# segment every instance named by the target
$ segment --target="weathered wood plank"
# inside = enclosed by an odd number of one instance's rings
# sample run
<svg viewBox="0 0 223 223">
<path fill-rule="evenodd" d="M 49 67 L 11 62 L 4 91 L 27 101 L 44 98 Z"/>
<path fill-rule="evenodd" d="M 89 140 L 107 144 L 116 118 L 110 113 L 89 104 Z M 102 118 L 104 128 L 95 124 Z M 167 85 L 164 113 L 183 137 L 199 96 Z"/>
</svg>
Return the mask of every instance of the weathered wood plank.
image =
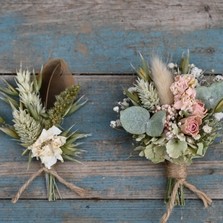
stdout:
<svg viewBox="0 0 223 223">
<path fill-rule="evenodd" d="M 138 51 L 147 57 L 154 53 L 166 55 L 169 59 L 172 55 L 175 61 L 179 57 L 184 49 L 191 49 L 193 62 L 207 70 L 214 68 L 217 72 L 223 72 L 223 67 L 221 60 L 223 49 L 222 31 L 223 13 L 223 5 L 221 0 L 211 1 L 205 0 L 191 1 L 173 1 L 163 0 L 158 2 L 150 0 L 136 1 L 113 0 L 111 1 L 100 0 L 88 1 L 75 1 L 69 0 L 63 1 L 23 0 L 21 1 L 1 1 L 0 15 L 0 29 L 1 33 L 0 40 L 0 72 L 14 72 L 21 60 L 28 68 L 33 66 L 37 69 L 50 57 L 62 57 L 69 63 L 73 72 L 100 73 L 127 73 L 132 72 L 131 63 L 137 66 L 139 62 Z"/>
<path fill-rule="evenodd" d="M 13 222 L 22 223 L 37 223 L 35 222 L 47 223 L 53 219 L 53 223 L 71 223 L 75 222 L 80 223 L 158 223 L 165 210 L 165 206 L 162 201 L 157 200 L 127 201 L 122 200 L 116 201 L 99 201 L 89 200 L 81 201 L 83 200 L 75 201 L 60 201 L 48 203 L 48 202 L 33 200 L 35 201 L 21 201 L 15 205 L 12 204 L 8 201 L 0 201 L 0 221 L 3 223 L 15 223 Z M 223 201 L 214 201 L 213 206 L 207 209 L 204 209 L 200 201 L 188 201 L 185 207 L 176 207 L 169 219 L 168 223 L 174 223 L 178 222 L 187 223 L 222 223 L 223 219 Z"/>
<path fill-rule="evenodd" d="M 59 164 L 55 167 L 59 175 L 61 175 L 67 180 L 89 190 L 89 195 L 83 198 L 111 199 L 163 199 L 164 197 L 166 185 L 165 170 L 163 165 L 155 165 L 145 161 L 96 161 L 92 162 L 83 162 L 83 165 L 68 162 L 61 165 Z M 214 199 L 223 199 L 223 187 L 222 183 L 223 167 L 223 161 L 210 161 L 208 162 L 202 161 L 196 162 L 189 167 L 189 171 L 188 181 L 195 185 L 202 190 L 208 193 L 208 195 Z M 0 164 L 0 199 L 7 199 L 12 197 L 23 183 L 28 179 L 30 175 L 37 171 L 40 166 L 36 162 L 32 164 L 29 170 L 27 170 L 27 163 L 15 162 L 6 162 Z M 28 189 L 21 197 L 23 199 L 46 199 L 46 192 L 44 182 L 44 174 L 36 179 Z M 60 191 L 64 199 L 79 199 L 79 197 L 71 191 L 63 186 L 59 185 Z M 197 198 L 192 192 L 186 191 L 186 198 Z"/>
</svg>

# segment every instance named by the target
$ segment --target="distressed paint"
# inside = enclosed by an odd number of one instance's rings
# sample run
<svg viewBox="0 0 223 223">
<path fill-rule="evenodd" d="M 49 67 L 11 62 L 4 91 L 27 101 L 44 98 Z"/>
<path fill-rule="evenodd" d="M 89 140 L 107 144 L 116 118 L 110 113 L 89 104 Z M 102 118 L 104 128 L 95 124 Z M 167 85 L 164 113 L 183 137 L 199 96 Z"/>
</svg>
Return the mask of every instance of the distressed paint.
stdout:
<svg viewBox="0 0 223 223">
<path fill-rule="evenodd" d="M 102 223 L 106 222 L 131 223 L 158 222 L 165 209 L 162 198 L 165 190 L 165 182 L 164 169 L 162 165 L 154 165 L 132 153 L 131 136 L 124 132 L 112 130 L 109 126 L 110 120 L 116 119 L 116 114 L 111 110 L 115 103 L 123 97 L 121 89 L 132 84 L 134 75 L 107 75 L 112 74 L 134 73 L 130 63 L 136 67 L 139 63 L 138 51 L 142 53 L 147 60 L 153 54 L 162 55 L 165 62 L 171 60 L 175 61 L 180 58 L 182 52 L 189 48 L 191 52 L 191 58 L 196 65 L 208 71 L 214 68 L 217 73 L 223 73 L 222 55 L 223 51 L 222 29 L 223 19 L 223 7 L 222 0 L 211 1 L 207 0 L 188 1 L 166 0 L 157 1 L 147 0 L 138 1 L 124 0 L 75 0 L 67 0 L 63 1 L 55 0 L 35 0 L 7 1 L 0 0 L 0 73 L 14 73 L 21 61 L 24 67 L 34 68 L 38 71 L 43 63 L 50 57 L 60 57 L 65 59 L 71 67 L 72 72 L 91 74 L 76 76 L 82 87 L 82 93 L 89 99 L 88 104 L 70 118 L 64 121 L 63 126 L 68 127 L 75 122 L 79 130 L 92 133 L 92 137 L 87 138 L 82 147 L 86 152 L 81 160 L 84 165 L 68 162 L 57 167 L 58 172 L 67 180 L 90 190 L 91 194 L 82 200 L 62 185 L 58 184 L 65 200 L 48 203 L 46 199 L 45 185 L 43 176 L 37 178 L 24 193 L 21 200 L 14 206 L 9 200 L 31 173 L 38 169 L 39 165 L 35 161 L 27 171 L 27 158 L 21 156 L 22 148 L 2 133 L 0 147 L 0 222 L 7 223 L 39 222 L 44 223 L 53 218 L 54 222 Z M 223 156 L 222 146 L 216 142 L 201 161 L 197 159 L 189 169 L 189 181 L 209 194 L 214 199 L 214 204 L 208 209 L 204 209 L 201 202 L 191 193 L 186 190 L 187 204 L 184 208 L 175 208 L 169 222 L 206 223 L 223 223 L 223 188 L 222 184 Z M 0 112 L 8 121 L 12 118 L 6 105 L 0 101 Z"/>
<path fill-rule="evenodd" d="M 102 200 L 101 201 L 95 200 L 80 200 L 74 201 L 70 200 L 53 202 L 49 203 L 39 200 L 34 200 L 32 201 L 21 201 L 15 205 L 12 204 L 8 201 L 1 201 L 0 206 L 0 214 L 1 222 L 8 223 L 15 223 L 13 222 L 22 223 L 37 223 L 35 222 L 47 223 L 53 220 L 54 223 L 110 223 L 157 223 L 165 210 L 165 206 L 162 200 L 133 200 L 129 201 L 121 200 L 106 201 Z M 223 201 L 217 201 L 208 209 L 204 209 L 200 201 L 187 201 L 187 205 L 184 207 L 176 207 L 170 217 L 168 223 L 174 223 L 178 222 L 187 223 L 222 223 L 223 219 Z"/>
<path fill-rule="evenodd" d="M 163 199 L 165 194 L 166 185 L 165 170 L 164 165 L 155 165 L 145 160 L 143 161 L 108 161 L 91 161 L 86 162 L 82 161 L 83 165 L 67 162 L 61 165 L 59 164 L 55 167 L 59 175 L 61 175 L 67 180 L 79 186 L 89 190 L 89 194 L 82 198 L 113 199 L 124 199 L 128 200 L 139 199 Z M 223 161 L 203 161 L 201 162 L 196 162 L 188 168 L 189 174 L 188 181 L 207 193 L 211 197 L 214 199 L 223 199 L 223 187 L 221 180 L 223 173 Z M 29 177 L 41 167 L 35 161 L 27 171 L 27 162 L 5 162 L 0 165 L 0 189 L 1 187 L 0 196 L 1 199 L 7 199 L 11 198 Z M 43 174 L 36 179 L 22 195 L 21 199 L 45 199 L 47 198 Z M 62 185 L 58 184 L 61 194 L 64 199 L 80 199 L 77 195 Z M 187 199 L 198 199 L 192 192 L 186 190 L 185 195 Z"/>
<path fill-rule="evenodd" d="M 174 61 L 178 59 L 184 50 L 190 49 L 193 62 L 207 71 L 213 69 L 217 72 L 223 73 L 222 57 L 223 47 L 222 31 L 223 13 L 223 5 L 220 0 L 212 2 L 205 0 L 181 2 L 175 1 L 171 2 L 163 0 L 158 3 L 151 1 L 92 1 L 67 1 L 47 1 L 47 3 L 40 1 L 22 1 L 18 3 L 8 3 L 4 1 L 0 10 L 0 29 L 1 33 L 0 38 L 0 73 L 13 72 L 18 68 L 21 61 L 26 66 L 38 69 L 49 57 L 62 57 L 69 63 L 73 72 L 80 73 L 132 73 L 133 71 L 130 64 L 137 66 L 139 62 L 138 51 L 148 58 L 155 53 L 166 56 L 168 58 L 172 57 Z"/>
</svg>

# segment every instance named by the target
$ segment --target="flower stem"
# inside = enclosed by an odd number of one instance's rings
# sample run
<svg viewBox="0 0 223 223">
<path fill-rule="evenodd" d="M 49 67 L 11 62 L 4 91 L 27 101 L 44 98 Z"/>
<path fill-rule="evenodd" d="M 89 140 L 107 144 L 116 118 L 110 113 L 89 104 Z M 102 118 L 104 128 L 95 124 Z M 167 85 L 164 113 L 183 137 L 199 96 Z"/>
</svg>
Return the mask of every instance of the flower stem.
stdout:
<svg viewBox="0 0 223 223">
<path fill-rule="evenodd" d="M 167 183 L 167 188 L 165 197 L 165 201 L 167 204 L 170 198 L 175 184 L 177 180 L 173 178 L 168 178 Z M 175 201 L 175 205 L 177 205 L 184 206 L 185 204 L 184 190 L 184 186 L 182 185 L 181 185 L 177 192 L 177 193 Z"/>
</svg>

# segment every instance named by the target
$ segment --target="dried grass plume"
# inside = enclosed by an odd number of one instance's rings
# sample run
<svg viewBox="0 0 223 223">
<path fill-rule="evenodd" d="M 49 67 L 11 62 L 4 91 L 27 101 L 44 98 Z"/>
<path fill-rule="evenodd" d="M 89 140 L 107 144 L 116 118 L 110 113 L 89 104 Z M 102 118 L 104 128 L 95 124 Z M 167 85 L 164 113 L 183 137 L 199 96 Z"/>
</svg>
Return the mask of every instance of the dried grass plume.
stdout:
<svg viewBox="0 0 223 223">
<path fill-rule="evenodd" d="M 173 102 L 173 95 L 171 91 L 170 92 L 170 87 L 173 82 L 173 77 L 172 73 L 168 70 L 166 66 L 158 57 L 154 57 L 151 62 L 152 78 L 155 84 L 160 99 L 160 103 L 163 104 L 172 104 Z"/>
</svg>

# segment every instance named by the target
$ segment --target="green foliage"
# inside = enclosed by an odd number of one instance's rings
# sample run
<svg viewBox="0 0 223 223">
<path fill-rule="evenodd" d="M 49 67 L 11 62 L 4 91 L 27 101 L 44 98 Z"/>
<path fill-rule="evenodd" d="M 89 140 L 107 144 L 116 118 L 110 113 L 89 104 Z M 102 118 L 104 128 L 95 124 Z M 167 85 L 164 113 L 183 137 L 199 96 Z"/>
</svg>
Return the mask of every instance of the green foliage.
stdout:
<svg viewBox="0 0 223 223">
<path fill-rule="evenodd" d="M 166 117 L 166 112 L 164 111 L 158 111 L 160 112 L 156 112 L 147 123 L 146 128 L 146 134 L 153 137 L 157 137 L 161 135 L 163 131 Z"/>
<path fill-rule="evenodd" d="M 83 151 L 78 148 L 78 147 L 80 144 L 81 143 L 76 143 L 77 140 L 91 136 L 91 134 L 87 134 L 79 133 L 75 131 L 76 132 L 71 132 L 72 127 L 66 131 L 63 131 L 61 135 L 62 136 L 67 137 L 66 142 L 61 148 L 62 152 L 63 150 L 62 156 L 64 159 L 72 161 L 78 161 L 73 157 L 78 157 Z"/>
<path fill-rule="evenodd" d="M 180 69 L 182 73 L 183 74 L 187 74 L 189 70 L 189 49 L 186 55 L 183 54 L 181 60 L 180 65 Z"/>
<path fill-rule="evenodd" d="M 208 109 L 215 108 L 218 103 L 222 100 L 223 96 L 223 82 L 217 82 L 215 83 L 214 83 L 209 86 L 198 86 L 196 89 L 196 97 L 202 101 Z M 216 110 L 220 110 L 220 108 L 222 109 L 222 104 L 221 107 L 217 107 L 219 108 Z"/>
<path fill-rule="evenodd" d="M 132 134 L 141 134 L 145 133 L 150 136 L 156 137 L 161 135 L 163 131 L 165 122 L 166 112 L 164 111 L 160 111 L 154 114 L 150 120 L 150 113 L 146 109 L 139 106 L 132 106 L 120 112 L 120 120 L 123 127 L 126 131 Z"/>
<path fill-rule="evenodd" d="M 151 81 L 151 71 L 147 62 L 141 54 L 140 53 L 141 61 L 141 65 L 136 71 L 138 76 L 145 81 Z"/>
<path fill-rule="evenodd" d="M 56 100 L 53 107 L 47 111 L 47 119 L 45 119 L 44 124 L 46 129 L 47 129 L 54 125 L 59 125 L 65 116 L 71 109 L 75 100 L 80 88 L 80 86 L 78 85 L 74 85 L 62 92 L 58 95 L 56 96 Z"/>
<path fill-rule="evenodd" d="M 120 113 L 120 120 L 123 127 L 126 131 L 132 134 L 142 134 L 146 132 L 146 124 L 150 118 L 150 114 L 146 109 L 139 106 L 133 106 L 126 109 Z"/>
<path fill-rule="evenodd" d="M 178 158 L 185 153 L 185 152 L 187 148 L 188 147 L 186 142 L 185 141 L 181 141 L 177 139 L 173 139 L 169 141 L 168 142 L 166 145 L 167 152 L 170 157 L 174 159 Z"/>
<path fill-rule="evenodd" d="M 13 116 L 14 128 L 20 139 L 22 145 L 26 147 L 27 147 L 33 144 L 39 136 L 42 130 L 42 128 L 41 124 L 32 117 L 27 111 L 21 108 L 18 110 L 14 110 L 13 112 Z"/>
<path fill-rule="evenodd" d="M 146 81 L 142 79 L 138 79 L 135 86 L 136 87 L 136 91 L 138 94 L 138 96 L 140 99 L 142 106 L 150 110 L 155 109 L 153 108 L 159 104 L 159 98 L 158 93 L 153 83 L 149 83 Z"/>
<path fill-rule="evenodd" d="M 147 146 L 146 147 L 144 151 L 145 157 L 150 160 L 154 163 L 159 163 L 164 161 L 165 159 L 166 150 L 165 146 L 154 146 L 151 144 Z"/>
</svg>

